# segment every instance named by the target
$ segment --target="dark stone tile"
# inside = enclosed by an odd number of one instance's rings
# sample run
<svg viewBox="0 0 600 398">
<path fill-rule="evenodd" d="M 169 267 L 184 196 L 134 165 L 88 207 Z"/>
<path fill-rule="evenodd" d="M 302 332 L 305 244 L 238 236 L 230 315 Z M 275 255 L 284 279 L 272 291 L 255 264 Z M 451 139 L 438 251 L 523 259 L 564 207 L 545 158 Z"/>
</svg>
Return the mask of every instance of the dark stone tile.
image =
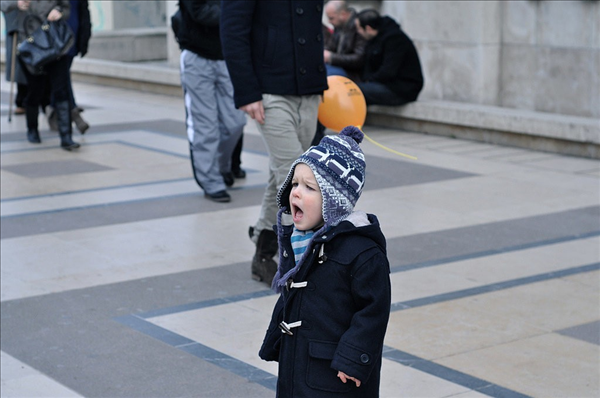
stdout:
<svg viewBox="0 0 600 398">
<path fill-rule="evenodd" d="M 561 241 L 575 239 L 579 236 L 600 232 L 600 206 L 593 206 L 584 208 L 524 218 L 465 227 L 408 236 L 388 240 L 388 254 L 391 268 L 408 266 L 413 267 L 433 265 L 438 260 L 448 261 L 478 257 L 534 246 L 540 244 L 547 244 L 552 241 Z"/>
<path fill-rule="evenodd" d="M 557 331 L 559 334 L 577 339 L 591 343 L 596 345 L 600 345 L 600 321 L 597 321 L 586 324 L 580 325 L 573 327 Z"/>
<path fill-rule="evenodd" d="M 113 170 L 113 168 L 87 161 L 74 159 L 72 160 L 61 160 L 12 165 L 2 167 L 3 170 L 29 178 L 40 178 L 76 174 L 102 171 Z"/>
<path fill-rule="evenodd" d="M 4 302 L 0 304 L 2 350 L 83 396 L 90 397 L 193 397 L 201 396 L 254 397 L 273 396 L 272 392 L 266 382 L 249 383 L 246 378 L 199 357 L 173 348 L 191 341 L 168 331 L 151 325 L 137 315 L 155 309 L 267 290 L 266 285 L 250 279 L 250 263 L 239 263 L 230 265 L 142 279 Z"/>
</svg>

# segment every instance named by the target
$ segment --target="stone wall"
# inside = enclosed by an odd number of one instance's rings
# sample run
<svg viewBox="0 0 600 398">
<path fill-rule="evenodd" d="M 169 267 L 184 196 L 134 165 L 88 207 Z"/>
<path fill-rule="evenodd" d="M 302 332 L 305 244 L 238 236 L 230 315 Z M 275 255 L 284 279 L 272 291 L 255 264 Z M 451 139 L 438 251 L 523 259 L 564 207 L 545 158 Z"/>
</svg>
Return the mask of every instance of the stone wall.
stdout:
<svg viewBox="0 0 600 398">
<path fill-rule="evenodd" d="M 597 118 L 600 114 L 600 1 L 583 0 L 555 1 L 543 0 L 539 1 L 523 0 L 519 1 L 394 1 L 372 2 L 374 7 L 398 20 L 417 46 L 423 66 L 426 82 L 421 98 L 448 100 Z M 359 2 L 362 9 L 366 2 Z"/>
</svg>

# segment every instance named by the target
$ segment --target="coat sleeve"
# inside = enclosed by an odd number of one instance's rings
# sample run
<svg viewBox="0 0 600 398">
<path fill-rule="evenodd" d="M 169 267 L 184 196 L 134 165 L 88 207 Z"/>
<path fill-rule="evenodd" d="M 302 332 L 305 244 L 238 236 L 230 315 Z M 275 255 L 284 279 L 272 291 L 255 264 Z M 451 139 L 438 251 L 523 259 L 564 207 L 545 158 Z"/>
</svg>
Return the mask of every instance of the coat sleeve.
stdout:
<svg viewBox="0 0 600 398">
<path fill-rule="evenodd" d="M 78 35 L 78 41 L 77 45 L 82 58 L 87 54 L 89 41 L 91 37 L 92 31 L 92 27 L 90 14 L 88 0 L 83 1 L 81 0 L 79 2 L 79 17 L 80 21 Z"/>
<path fill-rule="evenodd" d="M 375 73 L 370 76 L 369 80 L 384 83 L 392 81 L 396 79 L 398 69 L 400 68 L 406 55 L 407 48 L 403 45 L 401 37 L 395 36 L 397 37 L 390 37 L 383 45 L 383 60 L 381 66 Z"/>
<path fill-rule="evenodd" d="M 70 1 L 68 0 L 58 0 L 56 1 L 56 5 L 54 8 L 61 12 L 62 16 L 61 18 L 65 21 L 69 20 L 71 10 Z"/>
<path fill-rule="evenodd" d="M 234 88 L 234 101 L 237 108 L 263 99 L 257 75 L 253 67 L 251 45 L 251 36 L 253 16 L 256 5 L 256 0 L 237 1 L 233 0 L 222 0 L 221 7 L 221 18 L 220 31 L 223 53 Z"/>
<path fill-rule="evenodd" d="M 384 338 L 389 318 L 391 302 L 391 290 L 389 274 L 389 264 L 387 258 L 383 252 L 377 250 L 364 261 L 359 262 L 354 272 L 351 288 L 354 300 L 357 304 L 358 310 L 353 316 L 350 327 L 342 336 L 339 342 L 331 365 L 333 369 L 341 371 L 352 377 L 356 378 L 365 383 L 368 379 L 374 367 L 378 366 L 383 347 Z"/>
<path fill-rule="evenodd" d="M 18 10 L 18 1 L 16 0 L 2 0 L 0 3 L 0 10 L 4 13 L 6 13 L 14 10 Z"/>
<path fill-rule="evenodd" d="M 282 296 L 281 294 L 274 308 L 271 320 L 259 353 L 260 358 L 266 361 L 279 361 L 279 349 L 282 336 L 282 333 L 278 325 L 283 319 L 282 314 L 284 305 Z"/>
</svg>

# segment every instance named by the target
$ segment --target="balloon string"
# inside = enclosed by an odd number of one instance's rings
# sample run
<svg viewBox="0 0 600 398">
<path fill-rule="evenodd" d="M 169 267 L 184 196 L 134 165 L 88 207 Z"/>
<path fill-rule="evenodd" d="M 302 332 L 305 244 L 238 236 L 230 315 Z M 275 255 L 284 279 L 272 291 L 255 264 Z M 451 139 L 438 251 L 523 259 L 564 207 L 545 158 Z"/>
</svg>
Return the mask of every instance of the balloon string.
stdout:
<svg viewBox="0 0 600 398">
<path fill-rule="evenodd" d="M 401 156 L 414 160 L 417 160 L 417 157 L 416 157 L 399 152 L 385 146 L 377 142 L 371 138 L 362 130 L 362 126 L 356 126 L 363 131 L 364 136 L 368 141 L 381 148 L 385 150 L 395 154 Z"/>
</svg>

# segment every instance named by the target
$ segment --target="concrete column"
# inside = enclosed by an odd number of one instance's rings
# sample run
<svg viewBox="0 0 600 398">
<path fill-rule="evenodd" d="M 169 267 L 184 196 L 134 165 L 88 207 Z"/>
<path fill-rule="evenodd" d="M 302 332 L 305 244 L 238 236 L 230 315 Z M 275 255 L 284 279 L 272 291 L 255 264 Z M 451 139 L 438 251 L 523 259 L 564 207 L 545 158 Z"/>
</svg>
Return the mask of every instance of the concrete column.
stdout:
<svg viewBox="0 0 600 398">
<path fill-rule="evenodd" d="M 501 39 L 501 24 L 500 1 L 383 1 L 381 9 L 382 14 L 389 15 L 400 22 L 403 30 L 413 39 L 419 53 L 425 78 L 425 86 L 420 98 L 439 99 L 494 105 L 499 103 L 499 86 Z"/>
</svg>

